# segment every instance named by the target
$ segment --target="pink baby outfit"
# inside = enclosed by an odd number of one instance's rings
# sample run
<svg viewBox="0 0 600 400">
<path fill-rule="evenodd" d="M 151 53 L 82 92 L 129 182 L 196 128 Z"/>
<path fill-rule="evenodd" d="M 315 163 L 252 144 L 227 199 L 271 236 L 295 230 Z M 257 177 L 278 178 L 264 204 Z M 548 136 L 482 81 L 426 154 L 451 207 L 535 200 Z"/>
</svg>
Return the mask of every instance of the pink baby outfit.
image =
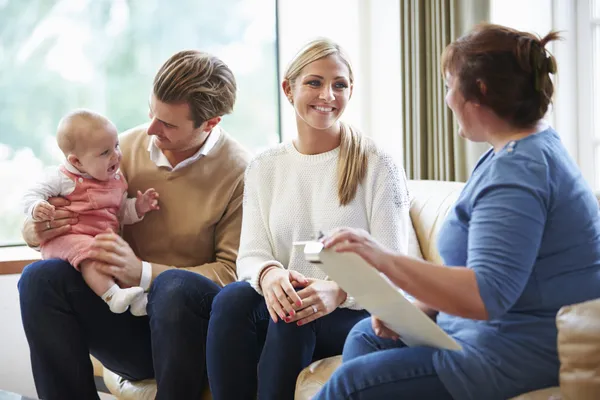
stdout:
<svg viewBox="0 0 600 400">
<path fill-rule="evenodd" d="M 75 188 L 72 193 L 63 196 L 72 203 L 63 208 L 78 214 L 78 222 L 72 226 L 70 232 L 46 242 L 41 245 L 41 251 L 43 259 L 58 258 L 69 261 L 78 270 L 79 264 L 89 257 L 90 247 L 95 235 L 104 232 L 109 228 L 118 233 L 120 229 L 120 218 L 123 201 L 127 188 L 127 183 L 123 175 L 118 170 L 113 178 L 107 181 L 101 181 L 71 173 L 62 165 L 59 170 L 75 183 Z"/>
</svg>

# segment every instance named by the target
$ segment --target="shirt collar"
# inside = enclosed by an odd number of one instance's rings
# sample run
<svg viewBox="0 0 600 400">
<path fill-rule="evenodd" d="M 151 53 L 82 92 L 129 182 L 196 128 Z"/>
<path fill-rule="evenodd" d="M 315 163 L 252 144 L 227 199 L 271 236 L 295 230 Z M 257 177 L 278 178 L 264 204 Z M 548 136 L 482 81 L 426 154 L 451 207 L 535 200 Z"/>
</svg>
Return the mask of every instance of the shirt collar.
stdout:
<svg viewBox="0 0 600 400">
<path fill-rule="evenodd" d="M 84 173 L 80 171 L 67 160 L 64 160 L 63 165 L 68 172 L 81 176 L 87 179 L 92 179 L 94 178 L 90 175 L 86 173 Z"/>
<path fill-rule="evenodd" d="M 209 153 L 215 146 L 221 135 L 220 127 L 213 128 L 205 142 L 195 154 L 178 164 L 173 168 L 167 158 L 156 145 L 154 136 L 151 135 L 147 149 L 150 154 L 150 159 L 159 167 L 164 167 L 174 171 L 191 164 Z"/>
</svg>

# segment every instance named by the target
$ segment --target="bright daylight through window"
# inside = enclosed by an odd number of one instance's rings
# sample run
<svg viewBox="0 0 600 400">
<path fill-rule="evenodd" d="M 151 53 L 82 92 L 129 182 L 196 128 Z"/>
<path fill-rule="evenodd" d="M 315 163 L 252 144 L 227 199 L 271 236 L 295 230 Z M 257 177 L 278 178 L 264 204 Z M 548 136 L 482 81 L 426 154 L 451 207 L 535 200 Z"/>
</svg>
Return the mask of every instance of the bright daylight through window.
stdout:
<svg viewBox="0 0 600 400">
<path fill-rule="evenodd" d="M 592 21 L 592 68 L 593 90 L 592 119 L 593 117 L 592 126 L 593 132 L 595 132 L 593 140 L 595 149 L 594 153 L 595 165 L 595 189 L 600 192 L 600 0 L 590 0 L 592 7 L 591 17 Z"/>
<path fill-rule="evenodd" d="M 45 166 L 58 164 L 63 159 L 54 139 L 56 127 L 61 116 L 71 109 L 85 107 L 102 113 L 112 120 L 120 132 L 148 121 L 147 105 L 154 75 L 162 63 L 175 52 L 184 49 L 197 49 L 213 53 L 225 61 L 237 76 L 238 98 L 233 115 L 225 117 L 222 124 L 228 132 L 251 150 L 258 151 L 277 142 L 279 138 L 275 0 L 112 0 L 0 0 L 0 162 L 0 246 L 22 242 L 19 229 L 25 215 L 18 205 L 22 193 L 42 172 Z"/>
</svg>

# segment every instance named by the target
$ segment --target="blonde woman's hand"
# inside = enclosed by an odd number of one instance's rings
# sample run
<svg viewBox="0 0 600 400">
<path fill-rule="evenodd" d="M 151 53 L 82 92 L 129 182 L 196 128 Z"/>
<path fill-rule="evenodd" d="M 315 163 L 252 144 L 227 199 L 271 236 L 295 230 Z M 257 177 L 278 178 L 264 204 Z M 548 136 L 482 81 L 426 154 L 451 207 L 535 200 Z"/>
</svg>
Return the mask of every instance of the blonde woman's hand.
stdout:
<svg viewBox="0 0 600 400">
<path fill-rule="evenodd" d="M 302 308 L 297 311 L 296 315 L 287 322 L 289 323 L 297 321 L 298 326 L 304 325 L 328 314 L 334 311 L 341 304 L 345 301 L 347 294 L 340 288 L 338 284 L 332 281 L 312 279 L 308 278 L 308 283 L 304 288 L 298 291 L 298 295 L 302 300 Z"/>
<path fill-rule="evenodd" d="M 278 317 L 287 322 L 296 314 L 296 309 L 302 308 L 303 302 L 293 286 L 308 284 L 306 278 L 298 272 L 294 271 L 290 271 L 277 267 L 271 267 L 264 271 L 260 279 L 260 286 L 264 295 L 268 311 L 274 323 L 277 323 Z"/>
</svg>

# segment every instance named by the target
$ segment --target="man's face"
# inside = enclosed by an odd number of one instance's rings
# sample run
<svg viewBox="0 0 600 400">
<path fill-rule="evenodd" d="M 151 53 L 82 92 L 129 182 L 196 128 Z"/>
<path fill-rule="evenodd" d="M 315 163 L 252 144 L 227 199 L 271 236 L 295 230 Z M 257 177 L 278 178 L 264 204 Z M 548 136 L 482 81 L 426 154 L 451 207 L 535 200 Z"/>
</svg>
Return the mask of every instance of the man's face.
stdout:
<svg viewBox="0 0 600 400">
<path fill-rule="evenodd" d="M 189 150 L 200 145 L 205 138 L 206 122 L 195 129 L 188 103 L 182 103 L 172 104 L 161 102 L 153 93 L 149 102 L 149 116 L 151 122 L 147 130 L 148 134 L 156 137 L 155 142 L 156 146 L 163 150 L 174 152 L 180 152 Z"/>
</svg>

